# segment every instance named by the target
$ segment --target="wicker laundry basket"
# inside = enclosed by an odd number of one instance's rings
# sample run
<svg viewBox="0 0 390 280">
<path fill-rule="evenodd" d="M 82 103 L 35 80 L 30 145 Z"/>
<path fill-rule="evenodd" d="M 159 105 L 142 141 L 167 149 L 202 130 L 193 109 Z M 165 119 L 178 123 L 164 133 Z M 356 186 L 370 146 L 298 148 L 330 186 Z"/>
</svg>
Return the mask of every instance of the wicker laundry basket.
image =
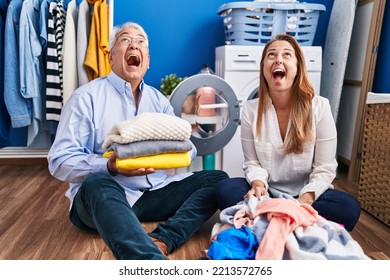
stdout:
<svg viewBox="0 0 390 280">
<path fill-rule="evenodd" d="M 366 111 L 362 143 L 362 158 L 360 172 L 358 198 L 361 204 L 361 207 L 388 226 L 390 226 L 390 103 L 377 103 L 373 104 L 366 104 Z"/>
</svg>

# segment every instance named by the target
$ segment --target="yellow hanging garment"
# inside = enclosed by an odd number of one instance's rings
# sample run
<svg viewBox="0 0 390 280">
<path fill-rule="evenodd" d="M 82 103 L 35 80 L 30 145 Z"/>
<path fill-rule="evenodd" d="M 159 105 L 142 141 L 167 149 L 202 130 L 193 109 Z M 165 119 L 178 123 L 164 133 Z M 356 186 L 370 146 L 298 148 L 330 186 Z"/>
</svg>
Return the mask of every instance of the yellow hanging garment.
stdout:
<svg viewBox="0 0 390 280">
<path fill-rule="evenodd" d="M 109 23 L 109 8 L 106 1 L 96 0 L 97 1 L 89 0 L 89 3 L 94 5 L 89 38 L 87 50 L 85 59 L 84 64 L 87 70 L 88 77 L 90 81 L 99 77 L 107 76 L 111 70 L 108 57 Z"/>
</svg>

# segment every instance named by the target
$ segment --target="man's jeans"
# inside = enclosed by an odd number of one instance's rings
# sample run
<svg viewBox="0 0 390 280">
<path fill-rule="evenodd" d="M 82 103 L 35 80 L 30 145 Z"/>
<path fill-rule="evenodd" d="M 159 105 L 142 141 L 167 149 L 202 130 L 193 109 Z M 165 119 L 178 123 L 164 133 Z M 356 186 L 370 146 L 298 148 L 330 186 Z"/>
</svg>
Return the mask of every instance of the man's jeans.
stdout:
<svg viewBox="0 0 390 280">
<path fill-rule="evenodd" d="M 99 173 L 90 175 L 81 186 L 75 198 L 70 214 L 70 218 L 74 225 L 81 229 L 91 233 L 99 233 L 117 259 L 165 259 L 163 255 L 151 240 L 149 236 L 157 238 L 167 244 L 169 253 L 175 250 L 192 236 L 217 210 L 217 204 L 215 196 L 215 186 L 221 180 L 227 178 L 226 172 L 214 170 L 197 172 L 179 182 L 173 182 L 163 188 L 153 191 L 146 191 L 132 207 L 128 204 L 123 188 L 107 175 Z M 162 221 L 152 233 L 146 233 L 141 223 L 143 221 Z"/>
</svg>

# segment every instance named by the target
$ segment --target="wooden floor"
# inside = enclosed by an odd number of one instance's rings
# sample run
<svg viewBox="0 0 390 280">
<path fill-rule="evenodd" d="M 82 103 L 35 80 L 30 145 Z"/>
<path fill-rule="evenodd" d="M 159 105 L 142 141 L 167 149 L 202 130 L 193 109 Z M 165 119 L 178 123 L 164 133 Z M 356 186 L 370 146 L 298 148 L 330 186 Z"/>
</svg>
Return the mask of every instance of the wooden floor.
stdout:
<svg viewBox="0 0 390 280">
<path fill-rule="evenodd" d="M 68 185 L 51 177 L 45 164 L 12 164 L 0 164 L 0 260 L 111 260 L 115 258 L 99 236 L 87 234 L 80 231 L 71 224 L 67 216 L 69 203 L 64 194 Z M 390 259 L 390 228 L 386 226 L 363 210 L 360 219 L 355 229 L 351 234 L 359 243 L 367 255 L 374 259 Z M 170 255 L 170 259 L 182 260 L 187 259 L 197 259 L 204 256 L 204 250 L 208 248 L 211 228 L 219 220 L 216 213 L 186 244 Z M 356 185 L 346 182 L 343 177 L 335 181 L 338 187 L 355 195 L 357 191 Z M 157 223 L 145 223 L 145 230 L 150 231 L 155 227 Z"/>
</svg>

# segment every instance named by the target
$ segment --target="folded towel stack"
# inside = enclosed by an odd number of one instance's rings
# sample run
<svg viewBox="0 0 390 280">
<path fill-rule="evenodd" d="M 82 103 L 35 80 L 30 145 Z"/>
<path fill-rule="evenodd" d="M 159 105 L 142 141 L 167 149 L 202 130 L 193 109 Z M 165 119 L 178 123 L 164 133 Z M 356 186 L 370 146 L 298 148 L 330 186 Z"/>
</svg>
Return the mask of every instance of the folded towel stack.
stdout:
<svg viewBox="0 0 390 280">
<path fill-rule="evenodd" d="M 117 155 L 117 168 L 130 170 L 134 169 L 151 167 L 155 169 L 164 169 L 184 167 L 189 166 L 191 161 L 190 152 L 192 145 L 189 140 L 191 133 L 191 125 L 186 121 L 178 117 L 161 113 L 147 113 L 143 113 L 131 119 L 115 124 L 106 137 L 103 146 L 106 150 L 102 157 L 109 157 L 114 151 Z"/>
</svg>

